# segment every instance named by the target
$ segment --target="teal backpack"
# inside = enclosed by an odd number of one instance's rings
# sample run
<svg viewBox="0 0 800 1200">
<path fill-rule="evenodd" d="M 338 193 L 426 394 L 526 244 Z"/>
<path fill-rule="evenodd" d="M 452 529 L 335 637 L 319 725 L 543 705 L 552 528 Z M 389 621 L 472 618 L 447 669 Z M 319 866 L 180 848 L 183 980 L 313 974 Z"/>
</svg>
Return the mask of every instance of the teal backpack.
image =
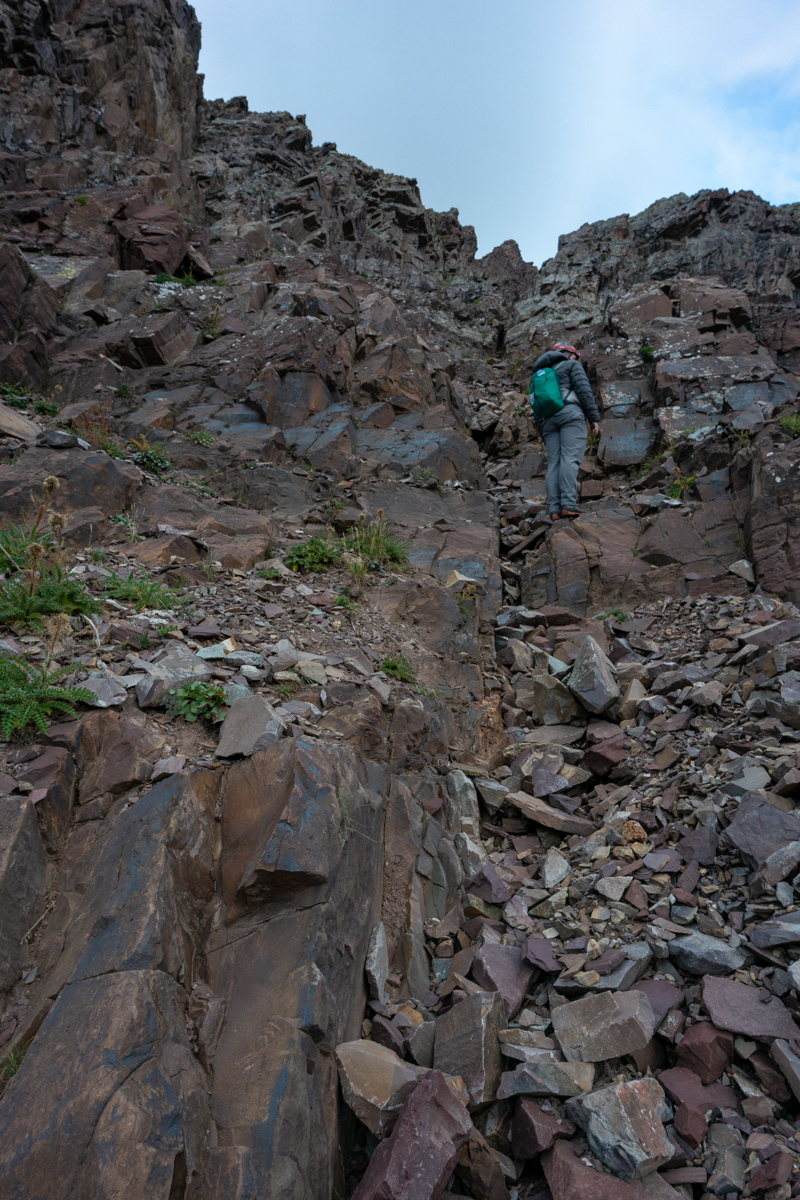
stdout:
<svg viewBox="0 0 800 1200">
<path fill-rule="evenodd" d="M 545 420 L 554 415 L 564 407 L 557 372 L 552 368 L 548 367 L 537 370 L 532 376 L 530 387 L 530 404 L 534 417 L 541 421 Z"/>
</svg>

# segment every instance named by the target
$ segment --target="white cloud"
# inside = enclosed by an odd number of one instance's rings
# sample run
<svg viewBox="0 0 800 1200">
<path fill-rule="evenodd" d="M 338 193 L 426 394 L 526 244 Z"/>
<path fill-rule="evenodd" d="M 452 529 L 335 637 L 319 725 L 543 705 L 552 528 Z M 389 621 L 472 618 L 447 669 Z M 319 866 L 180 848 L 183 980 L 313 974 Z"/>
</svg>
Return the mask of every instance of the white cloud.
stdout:
<svg viewBox="0 0 800 1200">
<path fill-rule="evenodd" d="M 777 204 L 800 198 L 800 121 L 794 115 L 800 84 L 800 9 L 795 0 L 761 0 L 758 6 L 736 0 L 550 0 L 295 0 L 199 0 L 196 6 L 205 27 L 201 68 L 207 72 L 206 95 L 247 94 L 253 108 L 285 108 L 306 114 L 317 141 L 328 140 L 382 168 L 418 177 L 425 202 L 436 208 L 459 207 L 462 220 L 476 224 L 482 254 L 507 237 L 516 237 L 526 257 L 539 262 L 555 250 L 557 236 L 589 221 L 640 210 L 662 196 L 707 187 L 750 188 Z"/>
</svg>

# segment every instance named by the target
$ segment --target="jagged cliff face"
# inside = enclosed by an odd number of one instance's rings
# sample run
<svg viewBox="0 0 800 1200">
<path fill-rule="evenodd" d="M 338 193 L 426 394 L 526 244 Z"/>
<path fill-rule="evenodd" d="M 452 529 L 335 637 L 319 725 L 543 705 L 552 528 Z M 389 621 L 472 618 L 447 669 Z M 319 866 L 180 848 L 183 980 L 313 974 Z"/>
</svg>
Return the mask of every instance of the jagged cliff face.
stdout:
<svg viewBox="0 0 800 1200">
<path fill-rule="evenodd" d="M 540 1200 L 669 1200 L 675 1185 L 744 1179 L 743 1121 L 767 1127 L 765 1163 L 792 1158 L 789 1090 L 766 1056 L 737 1063 L 746 1115 L 704 1131 L 710 1106 L 742 1107 L 711 1067 L 733 1060 L 732 1033 L 764 1033 L 739 993 L 715 992 L 708 979 L 768 1000 L 781 1070 L 794 1089 L 796 982 L 784 950 L 753 959 L 750 927 L 767 914 L 790 923 L 757 946 L 792 945 L 792 859 L 772 861 L 795 830 L 800 501 L 798 413 L 800 205 L 773 208 L 749 192 L 682 195 L 567 235 L 539 271 L 509 241 L 478 260 L 473 229 L 424 207 L 415 180 L 381 172 L 314 140 L 301 115 L 249 113 L 246 100 L 201 101 L 198 21 L 182 0 L 60 4 L 0 4 L 0 382 L 18 398 L 31 390 L 53 398 L 58 414 L 0 404 L 0 521 L 21 520 L 41 479 L 53 475 L 77 574 L 101 594 L 108 571 L 139 570 L 186 589 L 183 613 L 106 606 L 93 628 L 77 619 L 55 653 L 97 697 L 75 720 L 4 745 L 0 776 L 0 1052 L 26 1056 L 0 1100 L 0 1194 L 18 1199 L 112 1196 L 240 1200 L 439 1197 L 457 1166 L 453 1195 Z M 544 514 L 545 455 L 525 406 L 532 361 L 556 339 L 579 345 L 604 413 L 602 438 L 582 462 L 582 517 L 552 527 Z M 344 561 L 298 580 L 281 560 L 310 536 L 345 536 L 377 520 L 404 543 L 408 556 L 354 584 Z M 531 1095 L 555 1105 L 591 1090 L 601 1104 L 649 1105 L 653 1140 L 634 1130 L 623 1161 L 595 1128 L 586 1147 L 591 1101 L 576 1102 L 555 1133 Z M 225 681 L 231 706 L 220 741 L 162 712 L 169 686 L 210 677 Z M 694 1092 L 672 1072 L 666 1094 L 686 1110 L 673 1126 L 661 1086 L 637 1076 L 674 1063 L 699 1072 Z M 581 1046 L 619 1018 L 626 1033 L 581 1060 Z M 12 628 L 0 630 L 0 654 L 38 650 Z M 602 1004 L 572 1011 L 578 1046 L 556 1012 L 568 1000 Z M 699 1023 L 681 1058 L 679 1036 L 704 1005 L 717 1024 Z M 419 1152 L 420 1179 L 404 1182 L 402 1163 Z M 748 889 L 746 868 L 773 863 Z M 623 1078 L 635 1097 L 607 1097 Z M 687 1178 L 654 1175 L 667 1163 Z"/>
</svg>

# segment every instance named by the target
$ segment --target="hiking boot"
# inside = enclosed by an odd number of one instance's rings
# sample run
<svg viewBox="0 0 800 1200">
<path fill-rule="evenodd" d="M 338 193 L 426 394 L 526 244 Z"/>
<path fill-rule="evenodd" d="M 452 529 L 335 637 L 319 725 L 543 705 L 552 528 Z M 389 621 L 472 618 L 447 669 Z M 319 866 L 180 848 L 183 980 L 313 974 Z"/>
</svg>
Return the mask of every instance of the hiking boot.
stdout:
<svg viewBox="0 0 800 1200">
<path fill-rule="evenodd" d="M 569 519 L 573 519 L 579 517 L 579 512 L 576 510 L 567 509 L 563 509 L 560 515 L 562 518 Z"/>
</svg>

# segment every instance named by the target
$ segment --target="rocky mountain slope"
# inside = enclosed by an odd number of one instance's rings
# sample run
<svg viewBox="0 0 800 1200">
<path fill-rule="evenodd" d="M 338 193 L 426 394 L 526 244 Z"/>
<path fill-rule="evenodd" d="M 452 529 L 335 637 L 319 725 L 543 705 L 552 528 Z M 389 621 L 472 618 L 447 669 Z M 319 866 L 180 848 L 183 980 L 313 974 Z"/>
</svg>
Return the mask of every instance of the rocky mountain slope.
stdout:
<svg viewBox="0 0 800 1200">
<path fill-rule="evenodd" d="M 207 1200 L 435 1200 L 663 1200 L 800 1195 L 800 931 L 794 881 L 800 886 L 800 511 L 800 211 L 740 191 L 681 195 L 568 235 L 539 271 L 509 242 L 478 260 L 473 230 L 424 207 L 415 180 L 383 173 L 314 140 L 302 116 L 249 113 L 246 100 L 204 101 L 196 65 L 200 26 L 184 0 L 0 4 L 0 621 L 0 1110 L 0 1198 L 120 1197 Z M 602 436 L 581 464 L 582 517 L 553 527 L 544 513 L 544 450 L 525 409 L 531 362 L 556 339 L 578 344 L 603 408 Z M 75 692 L 72 711 L 23 708 L 37 677 Z"/>
</svg>

